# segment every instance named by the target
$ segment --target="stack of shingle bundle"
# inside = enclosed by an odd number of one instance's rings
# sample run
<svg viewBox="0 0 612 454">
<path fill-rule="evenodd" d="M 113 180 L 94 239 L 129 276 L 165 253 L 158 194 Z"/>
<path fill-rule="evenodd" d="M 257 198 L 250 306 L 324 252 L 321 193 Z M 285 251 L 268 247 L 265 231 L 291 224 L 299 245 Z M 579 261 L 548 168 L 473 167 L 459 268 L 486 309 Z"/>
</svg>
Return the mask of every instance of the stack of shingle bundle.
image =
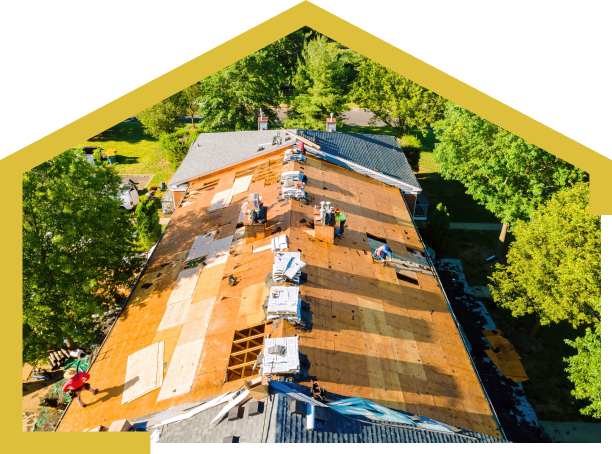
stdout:
<svg viewBox="0 0 612 454">
<path fill-rule="evenodd" d="M 297 284 L 300 282 L 301 274 L 301 269 L 305 267 L 306 263 L 300 260 L 301 252 L 276 252 L 273 268 L 273 279 L 275 282 L 288 281 Z"/>
</svg>

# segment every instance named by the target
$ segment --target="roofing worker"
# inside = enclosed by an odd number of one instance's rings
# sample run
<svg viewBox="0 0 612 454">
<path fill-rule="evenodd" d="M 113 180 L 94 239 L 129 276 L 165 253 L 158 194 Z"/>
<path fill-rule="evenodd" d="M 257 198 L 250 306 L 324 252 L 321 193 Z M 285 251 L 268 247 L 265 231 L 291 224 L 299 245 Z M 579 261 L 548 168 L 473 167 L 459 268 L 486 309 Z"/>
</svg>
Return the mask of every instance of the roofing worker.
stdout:
<svg viewBox="0 0 612 454">
<path fill-rule="evenodd" d="M 389 261 L 392 259 L 392 252 L 388 245 L 384 244 L 378 248 L 375 252 L 376 258 L 382 261 L 383 265 L 384 265 Z"/>
<path fill-rule="evenodd" d="M 339 223 L 340 225 L 339 229 L 336 229 L 335 232 L 336 235 L 342 235 L 344 232 L 344 226 L 346 221 L 346 217 L 344 213 L 339 209 L 336 209 L 335 216 L 336 223 Z"/>
<path fill-rule="evenodd" d="M 68 378 L 62 389 L 63 392 L 68 393 L 73 398 L 74 398 L 81 407 L 86 407 L 80 396 L 81 390 L 86 390 L 94 395 L 98 393 L 97 389 L 92 388 L 90 384 L 85 382 L 90 378 L 90 375 L 84 372 L 77 373 L 77 367 L 71 367 L 64 373 L 64 378 Z"/>
</svg>

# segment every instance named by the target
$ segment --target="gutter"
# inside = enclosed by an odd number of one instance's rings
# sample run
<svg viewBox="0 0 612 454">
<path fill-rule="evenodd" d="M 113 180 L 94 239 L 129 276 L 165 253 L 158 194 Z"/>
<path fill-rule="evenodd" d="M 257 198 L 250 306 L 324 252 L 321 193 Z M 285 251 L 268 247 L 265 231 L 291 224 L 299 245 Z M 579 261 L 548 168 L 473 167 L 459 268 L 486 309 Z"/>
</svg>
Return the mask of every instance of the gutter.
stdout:
<svg viewBox="0 0 612 454">
<path fill-rule="evenodd" d="M 165 232 L 169 229 L 167 225 L 166 227 L 162 232 L 155 245 L 155 250 L 147 260 L 140 272 L 137 279 L 123 305 L 120 312 L 116 318 L 104 339 L 100 345 L 96 354 L 90 361 L 86 372 L 89 373 L 99 353 L 105 344 L 120 316 L 123 312 L 128 302 L 132 296 L 140 281 L 151 259 L 155 255 L 155 251 L 158 245 L 164 236 Z M 64 416 L 66 415 L 74 399 L 72 399 L 62 414 L 53 431 L 56 432 L 62 421 Z M 177 206 L 180 206 L 187 193 L 186 189 Z M 176 211 L 176 209 L 170 218 L 169 225 Z"/>
<path fill-rule="evenodd" d="M 504 441 L 509 441 L 507 438 L 499 420 L 495 410 L 482 381 L 477 368 L 468 347 L 468 342 L 461 326 L 455 315 L 436 269 L 425 247 L 424 249 L 426 257 L 441 290 L 452 318 L 458 329 L 465 350 L 470 360 L 473 369 L 476 374 L 478 380 L 489 406 L 495 421 L 502 435 Z M 425 245 L 408 206 L 407 206 L 404 199 L 404 204 L 405 204 L 419 238 L 422 244 Z"/>
</svg>

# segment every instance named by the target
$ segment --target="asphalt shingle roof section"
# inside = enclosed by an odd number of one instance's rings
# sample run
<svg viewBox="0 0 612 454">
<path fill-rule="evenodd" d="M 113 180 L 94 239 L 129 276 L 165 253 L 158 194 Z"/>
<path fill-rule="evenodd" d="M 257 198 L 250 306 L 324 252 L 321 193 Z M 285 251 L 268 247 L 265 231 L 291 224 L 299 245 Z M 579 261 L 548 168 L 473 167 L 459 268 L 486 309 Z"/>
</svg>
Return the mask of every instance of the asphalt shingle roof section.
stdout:
<svg viewBox="0 0 612 454">
<path fill-rule="evenodd" d="M 218 443 L 228 436 L 238 437 L 239 443 L 373 443 L 504 443 L 504 440 L 470 431 L 464 431 L 462 435 L 442 433 L 430 430 L 412 429 L 390 424 L 375 424 L 356 418 L 347 417 L 328 408 L 319 408 L 324 417 L 324 421 L 319 420 L 315 421 L 315 430 L 308 430 L 306 426 L 306 417 L 292 412 L 290 406 L 292 398 L 282 393 L 276 392 L 260 401 L 262 413 L 249 417 L 247 409 L 251 400 L 244 405 L 245 409 L 239 419 L 229 421 L 227 414 L 214 425 L 208 425 L 222 409 L 222 405 L 209 409 L 179 423 L 163 426 L 159 443 Z M 148 420 L 147 431 L 154 432 L 153 426 L 159 422 L 155 414 L 131 420 L 132 424 Z M 292 385 L 297 390 L 307 393 L 304 386 Z"/>
<path fill-rule="evenodd" d="M 420 185 L 395 137 L 390 135 L 378 135 L 289 129 L 293 133 L 297 133 L 310 140 L 314 139 L 324 153 L 341 158 L 401 181 L 409 185 L 420 189 Z M 279 132 L 278 130 L 267 130 L 263 131 L 249 131 L 206 133 L 201 134 L 193 144 L 184 160 L 170 182 L 170 186 L 182 184 L 208 173 L 277 148 L 272 142 Z M 295 138 L 280 131 L 282 145 L 292 143 Z"/>
<path fill-rule="evenodd" d="M 316 144 L 321 146 L 321 151 L 353 162 L 367 168 L 392 177 L 412 186 L 420 188 L 418 181 L 395 137 L 390 135 L 380 135 L 353 133 L 347 133 L 307 130 L 299 129 L 298 134 L 309 140 L 314 140 Z"/>
<path fill-rule="evenodd" d="M 276 130 L 263 130 L 261 131 L 244 131 L 209 133 L 200 134 L 191 146 L 188 153 L 170 182 L 169 186 L 179 185 L 198 177 L 241 161 L 280 147 L 280 145 L 273 145 L 273 140 L 280 131 Z M 287 142 L 285 133 L 280 133 L 283 145 L 293 141 L 292 137 Z M 288 130 L 294 133 L 296 130 Z"/>
</svg>

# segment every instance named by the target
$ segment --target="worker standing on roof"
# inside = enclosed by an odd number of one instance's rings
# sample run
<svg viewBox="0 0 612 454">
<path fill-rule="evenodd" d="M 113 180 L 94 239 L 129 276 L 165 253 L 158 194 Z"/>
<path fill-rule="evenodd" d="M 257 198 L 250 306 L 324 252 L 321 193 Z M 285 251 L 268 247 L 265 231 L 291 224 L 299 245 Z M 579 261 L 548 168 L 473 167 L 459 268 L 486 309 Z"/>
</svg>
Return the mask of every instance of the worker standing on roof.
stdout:
<svg viewBox="0 0 612 454">
<path fill-rule="evenodd" d="M 375 252 L 376 258 L 382 261 L 384 266 L 388 261 L 392 260 L 392 252 L 388 245 L 384 244 L 378 248 Z"/>
<path fill-rule="evenodd" d="M 81 391 L 86 390 L 94 395 L 98 393 L 97 389 L 92 388 L 90 384 L 85 382 L 90 379 L 90 374 L 83 372 L 77 372 L 77 367 L 71 367 L 65 372 L 64 377 L 68 379 L 61 390 L 68 393 L 73 398 L 74 398 L 81 407 L 86 407 L 80 396 Z"/>
<path fill-rule="evenodd" d="M 344 213 L 339 209 L 336 209 L 335 216 L 336 224 L 340 223 L 339 224 L 339 229 L 336 229 L 335 232 L 336 235 L 342 235 L 344 232 L 344 225 L 346 221 L 346 217 Z"/>
</svg>

